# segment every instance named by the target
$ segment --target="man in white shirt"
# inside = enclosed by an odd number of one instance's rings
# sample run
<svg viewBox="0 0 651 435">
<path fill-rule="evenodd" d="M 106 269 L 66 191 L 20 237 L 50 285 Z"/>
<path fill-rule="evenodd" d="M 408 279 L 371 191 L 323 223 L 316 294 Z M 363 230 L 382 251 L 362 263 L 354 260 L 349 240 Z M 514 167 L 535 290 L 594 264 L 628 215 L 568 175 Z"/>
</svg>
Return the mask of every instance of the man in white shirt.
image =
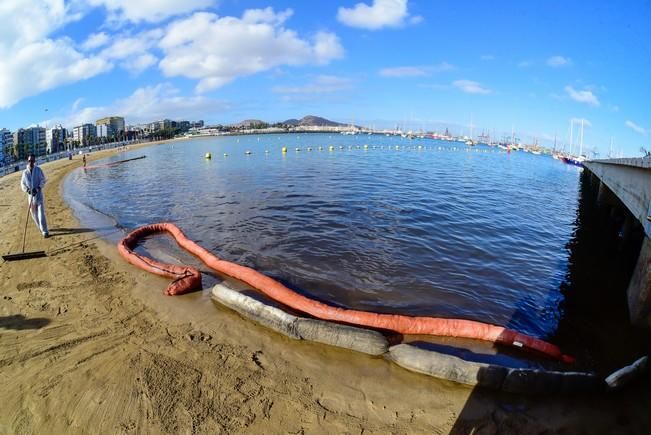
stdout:
<svg viewBox="0 0 651 435">
<path fill-rule="evenodd" d="M 21 189 L 28 194 L 29 207 L 31 215 L 33 219 L 43 236 L 48 239 L 49 235 L 44 206 L 44 196 L 42 190 L 46 182 L 44 174 L 40 167 L 35 165 L 35 154 L 30 154 L 28 158 L 28 166 L 23 172 L 21 180 Z"/>
</svg>

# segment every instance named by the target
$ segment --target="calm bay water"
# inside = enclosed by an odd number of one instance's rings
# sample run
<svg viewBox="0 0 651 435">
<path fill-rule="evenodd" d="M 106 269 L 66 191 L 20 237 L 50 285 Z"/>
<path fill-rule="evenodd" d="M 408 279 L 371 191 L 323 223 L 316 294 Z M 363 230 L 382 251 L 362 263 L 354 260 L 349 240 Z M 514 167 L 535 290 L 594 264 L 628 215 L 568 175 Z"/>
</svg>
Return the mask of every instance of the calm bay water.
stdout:
<svg viewBox="0 0 651 435">
<path fill-rule="evenodd" d="M 65 180 L 66 195 L 108 216 L 127 229 L 162 221 L 174 222 L 190 237 L 222 258 L 251 267 L 317 299 L 341 306 L 383 312 L 466 318 L 503 325 L 540 337 L 553 337 L 559 323 L 563 298 L 560 288 L 568 270 L 568 244 L 575 230 L 580 170 L 547 157 L 518 152 L 508 154 L 498 149 L 425 139 L 411 140 L 396 137 L 313 134 L 216 137 L 188 140 L 120 153 L 103 162 L 144 156 L 148 158 L 96 170 L 76 170 Z M 203 159 L 206 152 L 212 153 L 212 160 Z"/>
</svg>

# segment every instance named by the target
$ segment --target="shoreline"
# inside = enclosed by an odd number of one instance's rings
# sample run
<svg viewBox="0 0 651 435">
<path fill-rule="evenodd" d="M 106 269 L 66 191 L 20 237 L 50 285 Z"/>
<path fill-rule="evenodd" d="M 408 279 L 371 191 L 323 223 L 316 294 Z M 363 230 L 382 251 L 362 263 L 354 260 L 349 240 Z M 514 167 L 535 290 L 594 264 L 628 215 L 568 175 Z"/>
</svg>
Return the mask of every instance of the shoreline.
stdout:
<svg viewBox="0 0 651 435">
<path fill-rule="evenodd" d="M 71 160 L 59 160 L 42 165 L 48 181 L 45 190 L 46 211 L 52 238 L 42 239 L 30 218 L 26 250 L 42 249 L 55 254 L 44 258 L 0 264 L 3 293 L 0 317 L 0 373 L 6 404 L 0 411 L 0 433 L 187 433 L 289 433 L 384 433 L 502 431 L 530 432 L 534 431 L 643 432 L 651 422 L 648 378 L 623 392 L 585 397 L 527 397 L 474 389 L 409 372 L 381 359 L 312 343 L 293 341 L 247 321 L 230 310 L 211 303 L 195 303 L 208 297 L 205 291 L 178 297 L 166 297 L 161 294 L 168 281 L 137 269 L 122 261 L 113 245 L 102 240 L 91 228 L 82 228 L 63 198 L 62 181 L 71 170 L 81 166 L 81 157 L 77 155 Z M 26 215 L 24 195 L 19 189 L 20 172 L 0 178 L 0 215 L 5 226 L 0 239 L 2 253 L 19 250 Z M 89 163 L 117 151 L 113 149 L 93 152 L 87 156 Z M 134 145 L 131 150 L 168 142 L 162 141 Z"/>
</svg>

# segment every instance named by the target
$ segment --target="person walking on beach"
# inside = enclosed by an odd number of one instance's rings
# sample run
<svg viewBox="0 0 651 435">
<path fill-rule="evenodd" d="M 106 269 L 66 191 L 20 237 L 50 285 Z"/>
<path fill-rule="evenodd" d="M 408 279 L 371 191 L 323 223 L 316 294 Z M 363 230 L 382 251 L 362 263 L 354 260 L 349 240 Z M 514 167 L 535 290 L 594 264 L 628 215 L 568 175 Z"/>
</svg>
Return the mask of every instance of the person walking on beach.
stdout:
<svg viewBox="0 0 651 435">
<path fill-rule="evenodd" d="M 46 182 L 44 174 L 40 167 L 36 166 L 35 154 L 30 154 L 28 158 L 28 166 L 23 172 L 21 180 L 21 189 L 28 194 L 29 210 L 34 221 L 45 239 L 49 237 L 44 205 L 44 196 L 42 190 Z"/>
<path fill-rule="evenodd" d="M 86 156 L 84 153 L 83 158 L 83 166 L 85 169 L 86 165 Z"/>
</svg>

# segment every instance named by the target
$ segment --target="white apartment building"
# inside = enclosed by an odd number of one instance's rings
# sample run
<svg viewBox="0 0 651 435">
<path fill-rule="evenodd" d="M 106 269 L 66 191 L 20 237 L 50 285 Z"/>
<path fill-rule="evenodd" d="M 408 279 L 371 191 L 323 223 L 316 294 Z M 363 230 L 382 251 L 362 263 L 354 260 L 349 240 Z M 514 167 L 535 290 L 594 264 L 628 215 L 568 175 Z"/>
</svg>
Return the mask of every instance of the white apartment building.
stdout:
<svg viewBox="0 0 651 435">
<path fill-rule="evenodd" d="M 96 121 L 97 133 L 97 137 L 114 137 L 121 133 L 125 131 L 125 123 L 124 118 L 115 116 L 108 117 L 102 118 Z"/>
<path fill-rule="evenodd" d="M 89 143 L 89 138 L 96 137 L 97 135 L 96 128 L 94 124 L 87 123 L 73 128 L 73 140 L 78 142 L 80 146 L 85 146 Z"/>
<path fill-rule="evenodd" d="M 58 125 L 46 131 L 46 137 L 47 153 L 53 153 L 65 150 L 65 141 L 67 137 L 67 130 L 60 125 Z"/>
<path fill-rule="evenodd" d="M 8 129 L 4 128 L 0 130 L 0 165 L 4 165 L 9 163 L 12 159 L 13 149 L 13 135 Z"/>
<path fill-rule="evenodd" d="M 20 161 L 26 159 L 29 154 L 33 153 L 38 156 L 44 155 L 46 152 L 46 135 L 45 128 L 41 127 L 31 127 L 26 129 L 20 129 L 13 134 L 13 141 L 14 145 L 17 150 L 18 158 Z"/>
</svg>

